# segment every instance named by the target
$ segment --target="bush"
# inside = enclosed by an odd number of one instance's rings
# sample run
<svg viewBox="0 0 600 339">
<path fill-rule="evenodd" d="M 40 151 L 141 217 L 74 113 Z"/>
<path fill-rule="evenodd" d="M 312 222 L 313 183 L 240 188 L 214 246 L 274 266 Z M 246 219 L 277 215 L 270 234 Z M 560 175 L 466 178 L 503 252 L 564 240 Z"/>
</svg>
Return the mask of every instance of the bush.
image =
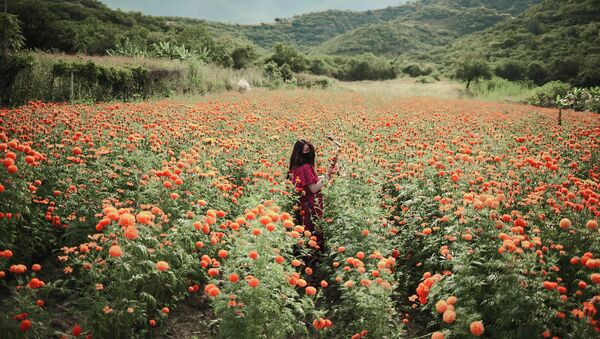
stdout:
<svg viewBox="0 0 600 339">
<path fill-rule="evenodd" d="M 425 76 L 430 74 L 434 71 L 433 67 L 429 65 L 425 65 L 417 63 L 410 63 L 402 68 L 402 72 L 409 75 L 410 77 L 414 77 Z"/>
<path fill-rule="evenodd" d="M 310 88 L 317 88 L 324 89 L 330 87 L 333 83 L 332 79 L 326 77 L 318 76 L 313 76 L 306 74 L 298 74 L 297 79 L 297 84 L 299 87 Z"/>
<path fill-rule="evenodd" d="M 361 55 L 348 59 L 347 63 L 343 66 L 336 76 L 336 78 L 350 81 L 369 80 L 384 80 L 397 78 L 398 70 L 395 64 L 383 58 L 378 57 L 371 53 L 366 53 Z"/>
<path fill-rule="evenodd" d="M 600 57 L 596 56 L 597 57 L 591 57 L 586 59 L 574 82 L 575 86 L 586 87 L 600 86 Z"/>
<path fill-rule="evenodd" d="M 494 73 L 498 76 L 507 80 L 512 81 L 523 80 L 525 76 L 526 72 L 525 68 L 520 64 L 516 62 L 512 61 L 506 61 L 495 68 Z"/>
<path fill-rule="evenodd" d="M 600 87 L 596 87 L 588 89 L 582 88 L 574 88 L 570 91 L 564 96 L 557 98 L 556 103 L 559 107 L 565 108 L 569 108 L 578 111 L 586 111 L 600 112 Z"/>
<path fill-rule="evenodd" d="M 270 62 L 274 62 L 277 66 L 281 67 L 285 64 L 289 65 L 292 71 L 297 72 L 301 72 L 306 70 L 308 66 L 308 61 L 305 56 L 298 51 L 294 48 L 290 46 L 285 45 L 278 43 L 274 48 L 274 53 L 265 61 L 265 65 Z"/>
<path fill-rule="evenodd" d="M 545 84 L 545 85 L 537 89 L 532 96 L 527 100 L 529 104 L 545 107 L 554 107 L 556 104 L 556 99 L 559 95 L 562 97 L 566 95 L 571 88 L 571 85 L 558 81 L 554 81 Z"/>
<path fill-rule="evenodd" d="M 537 85 L 541 85 L 545 83 L 547 78 L 549 74 L 547 68 L 543 65 L 537 62 L 532 62 L 527 66 L 526 75 L 528 79 L 532 81 Z"/>
</svg>

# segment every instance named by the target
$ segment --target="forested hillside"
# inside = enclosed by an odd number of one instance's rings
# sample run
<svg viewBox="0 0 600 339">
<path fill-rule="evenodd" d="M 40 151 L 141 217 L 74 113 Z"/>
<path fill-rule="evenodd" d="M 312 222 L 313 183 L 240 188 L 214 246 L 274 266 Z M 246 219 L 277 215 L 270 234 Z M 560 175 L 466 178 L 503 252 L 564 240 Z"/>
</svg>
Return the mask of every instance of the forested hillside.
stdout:
<svg viewBox="0 0 600 339">
<path fill-rule="evenodd" d="M 369 52 L 390 56 L 414 52 L 423 52 L 434 46 L 440 46 L 445 45 L 457 38 L 492 26 L 499 22 L 519 14 L 531 4 L 538 1 L 486 1 L 470 0 L 460 1 L 438 0 L 428 0 L 415 2 L 401 6 L 403 12 L 395 18 L 384 23 L 379 23 L 361 27 L 337 36 L 314 49 L 314 54 L 347 55 Z"/>
<path fill-rule="evenodd" d="M 441 66 L 450 66 L 456 59 L 466 55 L 479 56 L 497 65 L 509 65 L 516 70 L 512 80 L 518 80 L 528 73 L 538 84 L 550 80 L 559 80 L 583 86 L 599 85 L 600 75 L 600 3 L 596 0 L 546 0 L 534 6 L 518 17 L 502 22 L 487 30 L 475 33 L 458 40 L 449 46 L 435 50 L 429 55 L 430 61 L 441 60 Z"/>
</svg>

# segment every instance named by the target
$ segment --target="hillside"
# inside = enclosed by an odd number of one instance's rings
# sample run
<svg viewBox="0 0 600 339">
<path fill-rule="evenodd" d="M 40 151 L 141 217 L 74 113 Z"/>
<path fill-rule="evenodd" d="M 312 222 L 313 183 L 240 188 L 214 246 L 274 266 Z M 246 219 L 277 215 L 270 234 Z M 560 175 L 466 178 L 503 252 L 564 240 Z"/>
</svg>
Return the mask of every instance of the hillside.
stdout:
<svg viewBox="0 0 600 339">
<path fill-rule="evenodd" d="M 458 58 L 465 55 L 479 55 L 495 64 L 511 61 L 525 67 L 533 63 L 541 65 L 548 78 L 586 85 L 593 85 L 584 78 L 594 75 L 582 73 L 595 73 L 596 79 L 600 78 L 599 74 L 600 70 L 600 3 L 596 0 L 546 0 L 541 3 L 533 6 L 522 14 L 510 20 L 504 21 L 486 30 L 463 37 L 445 48 L 436 49 L 428 56 L 431 61 L 440 60 L 442 66 L 449 66 Z"/>
<path fill-rule="evenodd" d="M 9 2 L 8 13 L 17 15 L 20 21 L 26 48 L 70 53 L 103 54 L 124 41 L 141 51 L 160 42 L 200 49 L 205 47 L 210 48 L 230 49 L 240 45 L 253 45 L 239 38 L 234 39 L 227 35 L 214 36 L 207 29 L 205 24 L 197 20 L 190 20 L 178 18 L 148 16 L 138 12 L 124 12 L 111 9 L 97 0 L 14 0 Z M 219 46 L 217 40 L 228 41 Z"/>
<path fill-rule="evenodd" d="M 500 1 L 478 0 L 421 0 L 383 9 L 358 12 L 333 10 L 300 15 L 287 19 L 277 19 L 275 24 L 249 25 L 229 25 L 217 23 L 207 23 L 216 34 L 224 33 L 244 37 L 266 49 L 270 49 L 279 41 L 295 46 L 301 50 L 318 54 L 345 55 L 367 52 L 387 55 L 402 53 L 419 47 L 424 48 L 447 43 L 449 39 L 486 28 L 506 18 L 521 13 L 532 3 L 540 0 L 504 0 Z M 413 32 L 418 36 L 414 39 L 409 38 Z M 386 46 L 378 46 L 382 40 Z M 424 26 L 415 31 L 415 26 Z"/>
<path fill-rule="evenodd" d="M 492 26 L 525 10 L 527 6 L 537 1 L 479 1 L 473 0 L 459 1 L 437 0 L 427 0 L 398 6 L 403 9 L 403 14 L 392 20 L 358 28 L 330 39 L 314 49 L 312 54 L 348 55 L 369 52 L 390 56 L 401 54 L 426 51 L 436 46 L 443 46 L 457 38 Z"/>
</svg>

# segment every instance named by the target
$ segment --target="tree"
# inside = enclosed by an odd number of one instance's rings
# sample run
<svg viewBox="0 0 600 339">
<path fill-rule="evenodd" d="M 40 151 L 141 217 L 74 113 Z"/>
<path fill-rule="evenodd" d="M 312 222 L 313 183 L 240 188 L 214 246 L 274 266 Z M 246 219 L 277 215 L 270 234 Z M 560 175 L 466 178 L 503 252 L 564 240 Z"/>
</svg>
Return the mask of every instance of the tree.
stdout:
<svg viewBox="0 0 600 339">
<path fill-rule="evenodd" d="M 306 57 L 294 48 L 290 46 L 279 43 L 274 46 L 274 53 L 267 59 L 265 63 L 267 63 L 271 61 L 276 63 L 280 68 L 285 64 L 289 65 L 292 71 L 297 72 L 301 72 L 306 70 L 308 66 L 308 61 Z"/>
<path fill-rule="evenodd" d="M 15 15 L 5 15 L 4 13 L 0 13 L 0 37 L 2 40 L 2 53 L 7 55 L 9 51 L 17 51 L 21 49 L 24 44 L 24 40 L 23 36 L 21 32 L 21 27 L 19 21 Z"/>
<path fill-rule="evenodd" d="M 238 47 L 234 49 L 231 53 L 231 57 L 233 60 L 233 68 L 238 69 L 245 68 L 252 64 L 256 60 L 258 56 L 254 48 L 249 45 L 245 45 L 247 46 Z"/>
<path fill-rule="evenodd" d="M 466 58 L 458 62 L 456 69 L 455 78 L 461 81 L 466 82 L 466 88 L 468 89 L 472 81 L 477 81 L 480 79 L 487 79 L 491 78 L 491 71 L 489 66 L 483 59 L 479 58 Z"/>
<path fill-rule="evenodd" d="M 527 67 L 527 78 L 534 82 L 538 86 L 543 84 L 545 83 L 547 78 L 548 78 L 548 71 L 545 66 L 538 62 L 531 62 Z"/>
<path fill-rule="evenodd" d="M 498 76 L 505 79 L 510 81 L 514 81 L 523 80 L 526 72 L 524 67 L 520 64 L 514 61 L 510 60 L 501 64 L 495 68 L 494 73 Z"/>
</svg>

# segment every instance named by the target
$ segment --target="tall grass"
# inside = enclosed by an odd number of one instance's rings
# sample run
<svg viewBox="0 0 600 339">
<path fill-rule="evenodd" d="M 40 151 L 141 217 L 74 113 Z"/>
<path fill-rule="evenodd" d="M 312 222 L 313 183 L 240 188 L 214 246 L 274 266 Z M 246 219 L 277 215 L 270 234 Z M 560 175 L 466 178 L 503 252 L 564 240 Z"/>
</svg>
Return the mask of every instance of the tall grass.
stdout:
<svg viewBox="0 0 600 339">
<path fill-rule="evenodd" d="M 91 62 L 98 66 L 108 67 L 118 69 L 137 68 L 141 67 L 149 72 L 151 80 L 142 94 L 129 97 L 125 99 L 171 96 L 175 95 L 202 94 L 236 89 L 239 79 L 245 79 L 254 87 L 267 86 L 269 79 L 264 76 L 262 70 L 257 67 L 239 70 L 229 69 L 195 60 L 188 60 L 184 61 L 135 57 L 71 55 L 34 52 L 32 66 L 17 75 L 9 93 L 10 99 L 6 101 L 13 105 L 21 104 L 31 100 L 54 101 L 79 100 L 91 101 L 102 100 L 97 96 L 97 92 L 104 89 L 101 83 L 90 83 L 85 79 L 73 78 L 73 91 L 71 91 L 71 79 L 67 77 L 57 77 L 53 72 L 54 66 L 59 63 L 80 64 Z M 112 99 L 123 99 L 116 96 Z"/>
<path fill-rule="evenodd" d="M 519 82 L 513 82 L 497 77 L 492 78 L 492 79 L 479 82 L 473 84 L 470 89 L 471 94 L 480 99 L 494 101 L 525 102 L 531 97 L 536 87 L 527 83 Z"/>
</svg>

